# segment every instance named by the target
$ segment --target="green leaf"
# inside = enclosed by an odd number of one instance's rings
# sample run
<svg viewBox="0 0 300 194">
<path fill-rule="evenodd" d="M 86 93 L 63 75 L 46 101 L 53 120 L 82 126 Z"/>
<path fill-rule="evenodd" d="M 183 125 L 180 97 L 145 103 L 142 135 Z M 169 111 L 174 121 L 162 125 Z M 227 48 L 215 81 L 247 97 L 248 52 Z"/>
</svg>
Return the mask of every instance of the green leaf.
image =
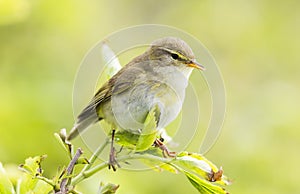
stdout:
<svg viewBox="0 0 300 194">
<path fill-rule="evenodd" d="M 15 192 L 14 187 L 12 183 L 8 177 L 6 173 L 4 168 L 3 167 L 1 161 L 0 163 L 0 193 L 3 194 L 15 194 Z"/>
<path fill-rule="evenodd" d="M 119 187 L 119 185 L 114 184 L 110 183 L 106 183 L 106 184 L 102 182 L 101 181 L 100 186 L 98 194 L 112 194 L 116 193 L 116 192 Z"/>
<path fill-rule="evenodd" d="M 33 176 L 37 176 L 42 174 L 41 163 L 41 162 L 45 157 L 46 159 L 46 155 L 41 155 L 43 156 L 30 157 L 25 160 L 25 164 L 20 165 L 20 167 L 28 173 Z"/>
<path fill-rule="evenodd" d="M 131 149 L 135 149 L 140 136 L 141 135 L 137 134 L 128 131 L 122 130 L 118 130 L 115 135 L 115 142 L 122 146 L 124 146 Z"/>
<path fill-rule="evenodd" d="M 176 168 L 169 164 L 158 160 L 145 159 L 141 159 L 141 162 L 148 166 L 155 171 L 161 172 L 162 171 L 167 171 L 176 174 L 178 173 L 178 170 Z M 161 150 L 156 148 L 157 147 L 152 147 L 147 150 L 142 152 L 140 152 L 140 154 L 145 155 L 150 155 L 159 157 L 163 157 Z"/>
<path fill-rule="evenodd" d="M 154 131 L 151 133 L 145 134 L 141 134 L 139 138 L 138 142 L 136 146 L 135 151 L 140 152 L 138 151 L 143 151 L 149 149 L 153 144 L 156 138 L 157 132 L 158 131 Z"/>
<path fill-rule="evenodd" d="M 83 157 L 79 157 L 77 161 L 76 160 L 76 164 L 89 164 L 89 162 L 87 158 Z"/>
<path fill-rule="evenodd" d="M 47 193 L 51 192 L 53 189 L 50 185 L 43 181 L 36 179 L 34 179 L 28 175 L 28 176 L 25 177 L 21 179 L 21 180 L 18 184 L 17 189 L 17 193 L 29 193 L 29 194 Z"/>
<path fill-rule="evenodd" d="M 157 131 L 156 129 L 157 125 L 156 116 L 157 115 L 159 114 L 159 110 L 158 106 L 154 106 L 148 114 L 146 118 L 144 123 L 144 127 L 138 140 L 136 147 L 136 151 L 143 151 L 149 149 L 153 144 L 155 140 L 157 135 Z"/>
<path fill-rule="evenodd" d="M 219 186 L 212 184 L 212 183 L 200 178 L 197 176 L 187 171 L 183 170 L 184 173 L 193 186 L 200 192 L 198 193 L 209 194 L 225 194 L 229 193 L 225 191 L 225 189 Z"/>
<path fill-rule="evenodd" d="M 44 181 L 41 180 L 37 177 L 42 177 L 42 172 L 41 164 L 42 160 L 47 156 L 44 155 L 42 156 L 30 157 L 25 160 L 25 164 L 21 165 L 20 164 L 20 168 L 26 172 L 18 182 L 17 187 L 17 193 L 48 193 L 53 189 L 51 185 L 47 183 L 52 183 L 53 181 L 43 177 Z"/>
<path fill-rule="evenodd" d="M 164 163 L 162 164 L 156 165 L 155 168 L 156 169 L 160 172 L 161 171 L 166 171 L 176 174 L 178 173 L 178 170 L 174 167 L 173 166 L 166 163 Z"/>
<path fill-rule="evenodd" d="M 203 156 L 199 154 L 196 153 L 182 152 L 177 155 L 176 159 L 176 163 L 186 168 L 187 170 L 195 172 L 197 175 L 209 181 L 214 182 L 215 182 L 222 185 L 226 185 L 230 184 L 230 182 L 227 177 L 223 174 L 223 172 L 221 168 L 219 169 L 211 162 Z"/>
<path fill-rule="evenodd" d="M 73 147 L 71 143 L 67 141 L 66 140 L 66 129 L 61 129 L 60 133 L 59 134 L 57 133 L 54 134 L 55 137 L 59 143 L 64 149 L 67 153 L 70 158 L 72 158 L 73 154 Z"/>
<path fill-rule="evenodd" d="M 157 122 L 156 119 L 156 115 L 159 115 L 159 110 L 157 106 L 154 106 L 148 114 L 145 120 L 143 128 L 139 133 L 135 133 L 131 131 L 125 130 L 117 130 L 115 134 L 115 142 L 124 147 L 135 150 L 137 152 L 142 152 L 147 150 L 152 146 L 154 142 L 157 137 L 157 133 L 156 126 Z M 105 122 L 101 123 L 101 127 L 105 129 L 108 128 L 112 128 Z"/>
<path fill-rule="evenodd" d="M 56 173 L 54 177 L 52 178 L 53 184 L 54 185 L 58 186 L 59 185 L 61 180 L 65 177 L 66 169 L 66 167 L 64 166 L 62 166 L 58 168 Z"/>
</svg>

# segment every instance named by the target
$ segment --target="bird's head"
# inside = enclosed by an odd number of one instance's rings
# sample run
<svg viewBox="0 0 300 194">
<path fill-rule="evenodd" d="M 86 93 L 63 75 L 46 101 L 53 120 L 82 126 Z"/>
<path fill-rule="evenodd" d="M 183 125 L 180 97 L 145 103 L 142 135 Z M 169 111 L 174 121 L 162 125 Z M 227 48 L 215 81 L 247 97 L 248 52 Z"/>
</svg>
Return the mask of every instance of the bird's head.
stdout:
<svg viewBox="0 0 300 194">
<path fill-rule="evenodd" d="M 150 58 L 153 60 L 157 60 L 161 61 L 160 65 L 171 65 L 179 67 L 180 69 L 193 68 L 204 70 L 205 68 L 195 60 L 195 57 L 193 52 L 189 45 L 181 39 L 173 37 L 167 37 L 156 40 L 152 43 L 150 49 L 149 48 L 150 54 Z"/>
</svg>

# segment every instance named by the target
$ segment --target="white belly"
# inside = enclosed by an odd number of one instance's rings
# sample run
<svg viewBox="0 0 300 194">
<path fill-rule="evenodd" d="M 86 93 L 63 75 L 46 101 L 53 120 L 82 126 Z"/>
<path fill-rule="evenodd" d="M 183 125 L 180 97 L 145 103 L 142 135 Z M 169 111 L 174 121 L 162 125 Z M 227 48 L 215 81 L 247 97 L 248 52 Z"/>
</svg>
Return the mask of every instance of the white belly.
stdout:
<svg viewBox="0 0 300 194">
<path fill-rule="evenodd" d="M 180 91 L 176 91 L 170 87 L 163 85 L 154 85 L 150 88 L 148 84 L 142 83 L 134 88 L 128 91 L 112 96 L 111 101 L 106 103 L 103 107 L 105 111 L 104 119 L 109 122 L 114 124 L 118 127 L 122 129 L 133 131 L 139 130 L 143 128 L 144 122 L 147 115 L 152 108 L 157 105 L 159 107 L 160 115 L 158 124 L 157 129 L 163 128 L 166 126 L 176 118 L 180 112 L 184 98 L 184 90 Z"/>
</svg>

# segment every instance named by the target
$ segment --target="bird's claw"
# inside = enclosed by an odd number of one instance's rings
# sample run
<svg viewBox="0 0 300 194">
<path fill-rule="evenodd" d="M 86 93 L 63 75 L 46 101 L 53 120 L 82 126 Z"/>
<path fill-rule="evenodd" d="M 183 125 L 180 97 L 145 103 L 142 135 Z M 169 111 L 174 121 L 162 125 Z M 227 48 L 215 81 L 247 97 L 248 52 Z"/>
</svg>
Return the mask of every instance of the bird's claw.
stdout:
<svg viewBox="0 0 300 194">
<path fill-rule="evenodd" d="M 116 151 L 114 147 L 113 147 L 110 152 L 108 164 L 108 168 L 111 169 L 111 167 L 113 171 L 116 171 L 117 167 L 116 169 L 116 165 L 119 169 L 121 167 L 117 161 L 116 158 Z"/>
<path fill-rule="evenodd" d="M 154 142 L 154 146 L 160 148 L 162 151 L 163 156 L 166 157 L 166 155 L 169 157 L 174 157 L 176 156 L 176 152 L 170 151 L 168 149 L 165 144 L 164 144 L 162 140 L 164 139 L 156 139 Z"/>
</svg>

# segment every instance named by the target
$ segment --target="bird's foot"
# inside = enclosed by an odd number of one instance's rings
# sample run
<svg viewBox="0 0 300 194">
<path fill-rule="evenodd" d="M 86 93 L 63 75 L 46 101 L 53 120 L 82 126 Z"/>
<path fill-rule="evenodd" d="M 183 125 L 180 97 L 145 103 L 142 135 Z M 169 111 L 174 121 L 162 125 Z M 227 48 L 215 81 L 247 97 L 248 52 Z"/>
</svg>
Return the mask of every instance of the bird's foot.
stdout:
<svg viewBox="0 0 300 194">
<path fill-rule="evenodd" d="M 115 130 L 112 130 L 111 148 L 110 151 L 108 165 L 108 169 L 111 169 L 112 167 L 113 171 L 116 171 L 116 165 L 119 169 L 121 167 L 118 163 L 116 159 L 116 157 L 117 153 L 115 148 L 114 146 L 114 142 Z"/>
<path fill-rule="evenodd" d="M 162 151 L 163 156 L 166 157 L 166 156 L 170 157 L 174 157 L 176 156 L 176 152 L 170 151 L 168 149 L 164 143 L 163 142 L 163 138 L 159 138 L 161 139 L 156 139 L 154 142 L 154 146 L 160 148 Z"/>
<path fill-rule="evenodd" d="M 112 148 L 109 155 L 108 168 L 111 169 L 111 167 L 113 171 L 116 171 L 117 167 L 116 169 L 116 165 L 119 169 L 121 167 L 117 161 L 116 158 L 116 153 L 117 153 L 114 147 L 112 147 Z"/>
</svg>

